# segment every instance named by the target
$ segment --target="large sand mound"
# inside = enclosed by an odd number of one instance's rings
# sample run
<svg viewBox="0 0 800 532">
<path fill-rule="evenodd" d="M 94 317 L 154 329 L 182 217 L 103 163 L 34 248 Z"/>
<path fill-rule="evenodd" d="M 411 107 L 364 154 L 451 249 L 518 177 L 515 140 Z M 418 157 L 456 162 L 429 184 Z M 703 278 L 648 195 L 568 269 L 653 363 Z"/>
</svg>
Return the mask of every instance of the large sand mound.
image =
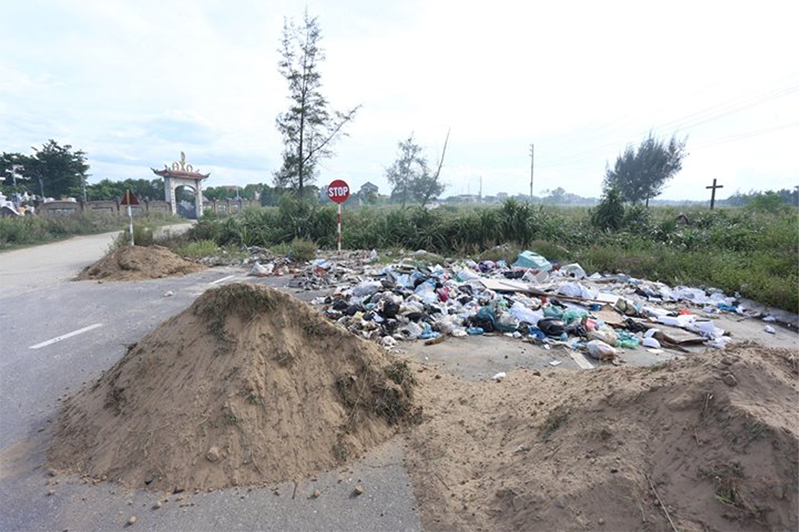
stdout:
<svg viewBox="0 0 800 532">
<path fill-rule="evenodd" d="M 390 364 L 382 349 L 332 324 L 299 300 L 270 288 L 246 284 L 232 284 L 205 292 L 189 309 L 168 320 L 130 349 L 126 355 L 92 385 L 67 401 L 50 452 L 51 465 L 98 478 L 108 478 L 132 486 L 166 489 L 218 488 L 233 485 L 272 483 L 304 477 L 318 471 L 333 468 L 392 436 L 395 425 L 409 415 L 412 378 L 405 363 Z"/>
<path fill-rule="evenodd" d="M 125 281 L 151 279 L 193 273 L 205 269 L 205 266 L 198 263 L 187 261 L 166 248 L 159 246 L 127 246 L 116 250 L 81 271 L 76 280 L 118 280 Z"/>
<path fill-rule="evenodd" d="M 431 417 L 410 435 L 408 459 L 426 530 L 674 530 L 688 531 L 771 530 L 798 530 L 798 391 L 797 354 L 747 345 L 726 352 L 714 351 L 654 368 L 614 368 L 580 372 L 555 371 L 543 376 L 521 369 L 499 383 L 468 383 L 449 377 L 436 380 L 429 371 L 421 376 L 420 397 Z"/>
</svg>

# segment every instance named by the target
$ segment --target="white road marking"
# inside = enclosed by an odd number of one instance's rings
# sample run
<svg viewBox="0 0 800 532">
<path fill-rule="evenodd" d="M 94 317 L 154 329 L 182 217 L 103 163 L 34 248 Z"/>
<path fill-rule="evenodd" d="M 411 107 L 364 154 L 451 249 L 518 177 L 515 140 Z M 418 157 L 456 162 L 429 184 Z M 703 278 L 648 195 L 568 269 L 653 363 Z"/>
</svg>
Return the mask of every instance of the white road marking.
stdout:
<svg viewBox="0 0 800 532">
<path fill-rule="evenodd" d="M 581 353 L 570 352 L 571 357 L 577 365 L 583 369 L 594 369 L 594 366 L 589 362 L 585 356 Z"/>
<path fill-rule="evenodd" d="M 65 334 L 35 345 L 28 347 L 31 349 L 38 349 L 61 341 L 66 339 L 83 333 L 102 326 L 102 323 L 97 323 L 78 330 Z"/>
<path fill-rule="evenodd" d="M 235 277 L 235 275 L 230 275 L 216 280 L 209 283 L 211 285 L 217 284 Z"/>
</svg>

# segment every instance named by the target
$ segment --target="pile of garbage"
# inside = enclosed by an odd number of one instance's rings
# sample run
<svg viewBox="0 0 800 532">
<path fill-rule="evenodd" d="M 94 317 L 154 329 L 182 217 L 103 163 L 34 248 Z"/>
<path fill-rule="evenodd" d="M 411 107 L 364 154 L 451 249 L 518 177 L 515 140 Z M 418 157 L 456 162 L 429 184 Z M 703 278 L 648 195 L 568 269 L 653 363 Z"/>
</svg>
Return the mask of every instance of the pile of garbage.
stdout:
<svg viewBox="0 0 800 532">
<path fill-rule="evenodd" d="M 683 350 L 681 346 L 700 343 L 722 349 L 731 338 L 711 318 L 720 313 L 748 314 L 747 309 L 734 297 L 726 296 L 721 290 L 683 287 L 671 288 L 663 283 L 640 280 L 624 275 L 587 274 L 579 264 L 556 264 L 533 252 L 525 251 L 510 265 L 503 261 L 444 261 L 446 265 L 427 265 L 411 259 L 388 265 L 373 264 L 378 256 L 340 261 L 319 259 L 302 271 L 290 285 L 300 288 L 334 288 L 330 295 L 316 298 L 312 302 L 323 307 L 324 314 L 353 332 L 389 348 L 404 340 L 434 340 L 446 336 L 461 337 L 471 335 L 500 334 L 544 346 L 563 345 L 586 352 L 595 359 L 614 361 L 619 349 L 642 347 L 655 350 L 665 347 Z M 659 324 L 687 330 L 685 335 L 660 330 Z M 688 307 L 701 310 L 693 313 Z"/>
</svg>

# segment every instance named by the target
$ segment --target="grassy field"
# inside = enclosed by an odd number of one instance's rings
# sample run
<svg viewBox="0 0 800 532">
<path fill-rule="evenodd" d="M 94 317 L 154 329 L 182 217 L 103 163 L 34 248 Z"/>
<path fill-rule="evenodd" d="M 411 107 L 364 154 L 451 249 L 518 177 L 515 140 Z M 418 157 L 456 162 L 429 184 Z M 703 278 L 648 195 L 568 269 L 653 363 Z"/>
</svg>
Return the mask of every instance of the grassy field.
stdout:
<svg viewBox="0 0 800 532">
<path fill-rule="evenodd" d="M 30 216 L 10 218 L 0 218 L 0 250 L 5 250 L 55 241 L 78 235 L 94 234 L 124 229 L 129 224 L 126 217 L 92 214 L 81 214 L 61 217 L 51 217 Z M 161 225 L 183 221 L 179 217 L 170 215 L 154 214 L 140 219 L 151 225 Z"/>
<path fill-rule="evenodd" d="M 587 271 L 621 272 L 670 284 L 714 287 L 794 312 L 798 311 L 798 214 L 796 208 L 788 207 L 778 212 L 765 212 L 749 209 L 691 209 L 627 207 L 619 229 L 611 231 L 599 229 L 593 225 L 589 209 L 533 206 L 510 201 L 495 207 L 443 207 L 432 209 L 386 207 L 349 209 L 343 215 L 343 246 L 349 249 L 422 249 L 445 256 L 497 258 L 491 255 L 505 254 L 510 259 L 521 249 L 532 249 L 555 261 L 580 263 Z M 186 234 L 186 241 L 208 241 L 220 246 L 284 245 L 297 238 L 310 239 L 322 248 L 334 248 L 336 243 L 336 210 L 330 205 L 322 207 L 286 200 L 279 208 L 253 209 L 232 217 L 207 217 Z M 506 248 L 492 252 L 495 247 L 504 243 Z"/>
</svg>

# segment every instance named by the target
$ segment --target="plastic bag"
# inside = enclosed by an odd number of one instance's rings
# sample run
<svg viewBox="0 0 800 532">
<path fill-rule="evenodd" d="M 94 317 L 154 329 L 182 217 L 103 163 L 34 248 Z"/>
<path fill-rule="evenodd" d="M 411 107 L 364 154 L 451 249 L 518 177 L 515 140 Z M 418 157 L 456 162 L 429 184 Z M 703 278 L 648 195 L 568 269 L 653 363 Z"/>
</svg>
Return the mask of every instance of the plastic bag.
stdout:
<svg viewBox="0 0 800 532">
<path fill-rule="evenodd" d="M 264 266 L 257 262 L 253 266 L 248 274 L 250 276 L 265 277 L 271 274 L 274 269 L 274 264 L 272 263 L 268 264 Z"/>
<path fill-rule="evenodd" d="M 382 288 L 382 284 L 377 281 L 366 281 L 356 285 L 353 289 L 353 295 L 356 297 L 362 297 L 366 296 L 371 295 L 378 291 Z"/>
<path fill-rule="evenodd" d="M 613 360 L 615 357 L 617 352 L 615 348 L 608 344 L 600 340 L 591 340 L 586 345 L 589 355 L 598 360 Z"/>
</svg>

